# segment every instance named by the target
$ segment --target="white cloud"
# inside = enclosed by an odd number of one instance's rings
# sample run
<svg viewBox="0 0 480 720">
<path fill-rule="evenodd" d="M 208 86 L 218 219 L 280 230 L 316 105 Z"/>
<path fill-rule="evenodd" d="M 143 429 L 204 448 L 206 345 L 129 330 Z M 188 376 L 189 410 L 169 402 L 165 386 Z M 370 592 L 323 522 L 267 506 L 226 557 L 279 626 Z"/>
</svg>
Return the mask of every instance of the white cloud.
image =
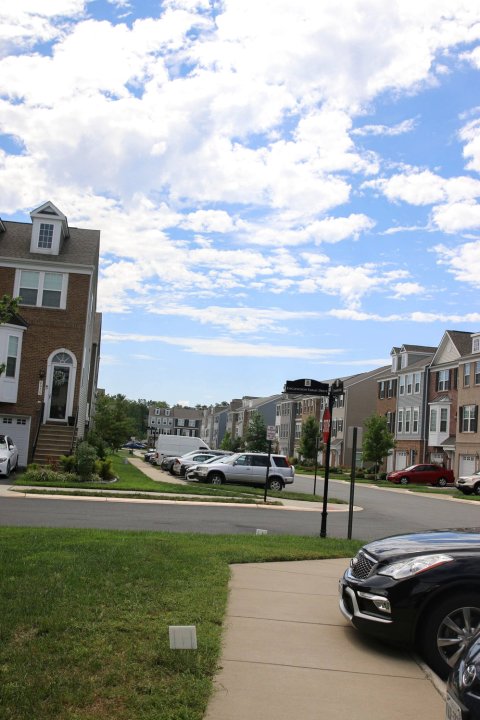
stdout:
<svg viewBox="0 0 480 720">
<path fill-rule="evenodd" d="M 415 119 L 408 119 L 392 126 L 382 125 L 365 125 L 352 131 L 352 135 L 365 136 L 374 135 L 391 136 L 395 136 L 410 132 L 414 129 L 417 123 Z"/>
<path fill-rule="evenodd" d="M 475 119 L 466 124 L 459 133 L 460 139 L 466 143 L 463 153 L 464 157 L 468 159 L 467 165 L 467 169 L 479 172 L 480 170 L 480 119 Z M 480 51 L 477 55 L 480 57 Z M 480 60 L 479 61 L 479 68 L 480 66 Z"/>
<path fill-rule="evenodd" d="M 438 255 L 438 263 L 448 267 L 449 272 L 453 274 L 458 282 L 465 283 L 476 288 L 480 287 L 480 241 L 470 242 L 453 248 L 449 248 L 444 245 L 439 245 L 434 248 Z"/>
<path fill-rule="evenodd" d="M 467 230 L 475 230 L 480 229 L 480 204 L 472 202 L 458 202 L 439 206 L 433 209 L 432 218 L 436 226 L 445 232 L 450 233 L 454 233 Z"/>
<path fill-rule="evenodd" d="M 428 170 L 412 170 L 412 171 L 395 175 L 387 179 L 381 179 L 364 182 L 364 187 L 376 189 L 383 193 L 391 202 L 402 201 L 414 205 L 426 205 L 444 202 L 454 202 L 472 199 L 480 196 L 480 180 L 465 176 L 450 178 L 444 178 Z"/>
</svg>

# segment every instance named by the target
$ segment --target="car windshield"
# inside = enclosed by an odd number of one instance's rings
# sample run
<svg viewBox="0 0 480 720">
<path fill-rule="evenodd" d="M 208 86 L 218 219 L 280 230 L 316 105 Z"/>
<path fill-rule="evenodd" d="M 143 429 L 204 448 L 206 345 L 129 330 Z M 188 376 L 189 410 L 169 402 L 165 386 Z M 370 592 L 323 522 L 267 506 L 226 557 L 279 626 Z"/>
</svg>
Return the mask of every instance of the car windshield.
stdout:
<svg viewBox="0 0 480 720">
<path fill-rule="evenodd" d="M 418 465 L 412 465 L 407 467 L 402 471 L 397 471 L 400 472 L 406 472 L 413 471 L 418 469 Z"/>
<path fill-rule="evenodd" d="M 3 449 L 8 447 L 6 436 L 2 435 L 0 435 L 0 447 Z"/>
</svg>

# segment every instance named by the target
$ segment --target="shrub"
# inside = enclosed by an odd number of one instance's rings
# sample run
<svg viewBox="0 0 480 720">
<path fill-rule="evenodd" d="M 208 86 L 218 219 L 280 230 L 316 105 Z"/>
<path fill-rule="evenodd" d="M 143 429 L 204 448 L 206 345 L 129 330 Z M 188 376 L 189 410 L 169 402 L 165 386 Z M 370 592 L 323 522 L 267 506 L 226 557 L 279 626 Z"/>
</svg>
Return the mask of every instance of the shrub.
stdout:
<svg viewBox="0 0 480 720">
<path fill-rule="evenodd" d="M 35 466 L 29 465 L 22 479 L 32 483 L 53 483 L 57 484 L 69 483 L 77 478 L 70 473 L 57 471 L 47 467 Z"/>
<path fill-rule="evenodd" d="M 76 473 L 76 459 L 74 455 L 67 455 L 69 456 L 62 455 L 59 459 L 60 466 L 63 471 L 70 473 Z"/>
<path fill-rule="evenodd" d="M 95 448 L 85 441 L 83 441 L 77 446 L 76 453 L 76 467 L 80 480 L 85 481 L 90 481 L 95 469 L 95 462 L 97 458 L 97 454 Z"/>
<path fill-rule="evenodd" d="M 112 467 L 112 462 L 110 459 L 102 460 L 100 459 L 95 462 L 95 472 L 99 475 L 102 480 L 107 481 L 112 480 L 115 476 Z"/>
<path fill-rule="evenodd" d="M 109 449 L 107 444 L 100 435 L 93 430 L 90 430 L 87 435 L 86 440 L 89 444 L 95 448 L 97 456 L 100 460 L 105 460 L 107 453 Z"/>
</svg>

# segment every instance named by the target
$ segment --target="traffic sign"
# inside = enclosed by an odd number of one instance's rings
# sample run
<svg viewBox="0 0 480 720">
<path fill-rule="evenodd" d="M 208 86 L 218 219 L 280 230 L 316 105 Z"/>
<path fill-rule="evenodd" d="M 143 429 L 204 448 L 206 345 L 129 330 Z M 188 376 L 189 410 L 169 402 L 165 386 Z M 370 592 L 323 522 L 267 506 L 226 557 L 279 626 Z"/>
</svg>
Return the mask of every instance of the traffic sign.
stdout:
<svg viewBox="0 0 480 720">
<path fill-rule="evenodd" d="M 326 407 L 323 414 L 322 419 L 322 427 L 323 441 L 325 444 L 328 443 L 330 432 L 331 415 L 330 411 L 328 407 Z"/>
</svg>

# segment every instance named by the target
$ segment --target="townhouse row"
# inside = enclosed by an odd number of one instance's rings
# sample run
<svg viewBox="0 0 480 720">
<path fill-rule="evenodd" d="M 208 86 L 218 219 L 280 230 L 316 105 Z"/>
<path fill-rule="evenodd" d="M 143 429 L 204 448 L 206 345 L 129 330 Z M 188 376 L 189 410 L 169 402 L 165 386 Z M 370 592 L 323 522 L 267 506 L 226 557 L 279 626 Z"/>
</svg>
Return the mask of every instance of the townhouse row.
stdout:
<svg viewBox="0 0 480 720">
<path fill-rule="evenodd" d="M 391 364 L 366 372 L 342 378 L 344 394 L 335 399 L 332 417 L 331 465 L 362 464 L 361 431 L 358 436 L 356 454 L 352 455 L 353 426 L 362 429 L 366 419 L 375 413 L 385 416 L 389 428 L 395 438 L 395 448 L 386 460 L 386 471 L 399 470 L 416 463 L 433 462 L 453 470 L 456 475 L 468 474 L 479 469 L 480 438 L 478 432 L 478 409 L 480 402 L 480 333 L 448 330 L 438 346 L 402 345 L 391 350 Z M 267 426 L 276 426 L 275 450 L 289 456 L 298 456 L 303 423 L 311 415 L 321 424 L 328 398 L 281 394 L 261 398 L 248 396 L 233 400 L 228 404 L 190 411 L 196 419 L 183 417 L 181 426 L 173 418 L 161 417 L 162 431 L 199 436 L 212 448 L 218 448 L 227 432 L 234 438 L 244 438 L 253 413 L 260 412 Z M 174 408 L 170 412 L 184 417 L 187 410 Z M 319 463 L 325 461 L 321 441 L 319 447 Z M 330 385 L 334 380 L 323 380 Z"/>
</svg>

